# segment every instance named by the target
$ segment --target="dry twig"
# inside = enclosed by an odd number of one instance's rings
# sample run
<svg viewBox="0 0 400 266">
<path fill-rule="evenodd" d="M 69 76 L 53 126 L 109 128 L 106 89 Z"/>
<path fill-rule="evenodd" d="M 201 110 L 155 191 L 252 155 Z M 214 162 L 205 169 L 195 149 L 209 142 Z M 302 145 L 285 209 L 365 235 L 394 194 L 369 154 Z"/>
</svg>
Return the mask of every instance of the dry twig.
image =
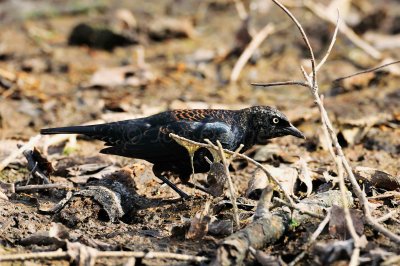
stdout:
<svg viewBox="0 0 400 266">
<path fill-rule="evenodd" d="M 350 233 L 350 234 L 354 241 L 354 247 L 349 265 L 351 266 L 355 266 L 359 264 L 359 261 L 360 249 L 365 247 L 364 243 L 358 235 L 355 229 L 352 218 L 351 217 L 350 211 L 347 204 L 344 204 L 343 207 L 347 227 Z M 338 169 L 338 173 L 339 185 L 341 193 L 342 199 L 345 203 L 346 201 L 346 193 L 347 189 L 345 185 L 344 174 L 342 159 L 339 157 L 336 158 L 336 162 Z"/>
<path fill-rule="evenodd" d="M 99 251 L 95 254 L 97 258 L 102 258 L 109 257 L 107 258 L 118 257 L 122 258 L 125 257 L 130 257 L 146 259 L 170 259 L 184 261 L 204 262 L 210 260 L 206 257 L 181 254 L 166 252 L 152 252 L 154 251 L 147 252 L 125 251 Z M 61 260 L 65 260 L 70 259 L 70 254 L 66 251 L 57 250 L 55 251 L 46 252 L 30 253 L 23 253 L 7 255 L 0 255 L 0 262 L 13 261 L 17 261 L 36 260 L 40 259 Z"/>
<path fill-rule="evenodd" d="M 352 42 L 366 53 L 375 59 L 381 59 L 382 56 L 381 53 L 368 43 L 361 38 L 349 27 L 343 22 L 339 30 L 342 33 Z M 305 7 L 306 7 L 317 16 L 322 19 L 332 24 L 335 24 L 335 20 L 329 13 L 325 11 L 325 7 L 321 6 L 321 4 L 308 0 L 303 2 Z"/>
<path fill-rule="evenodd" d="M 259 87 L 270 87 L 279 86 L 296 85 L 306 87 L 308 87 L 308 84 L 302 81 L 282 81 L 284 82 L 279 82 L 261 83 L 251 83 L 251 85 Z"/>
<path fill-rule="evenodd" d="M 315 71 L 316 72 L 320 71 L 319 70 L 324 64 L 328 58 L 333 48 L 336 41 L 337 35 L 340 25 L 340 14 L 338 9 L 337 12 L 337 17 L 335 29 L 329 46 L 327 51 L 325 55 L 317 65 Z"/>
<path fill-rule="evenodd" d="M 54 183 L 52 184 L 34 185 L 16 186 L 15 189 L 16 192 L 26 191 L 35 190 L 52 189 L 52 188 L 59 189 L 72 189 L 74 185 L 70 184 L 62 184 Z"/>
<path fill-rule="evenodd" d="M 247 46 L 235 64 L 230 76 L 230 81 L 231 83 L 236 82 L 238 78 L 241 71 L 254 52 L 267 37 L 275 32 L 275 26 L 272 24 L 268 24 L 262 29 L 253 37 L 251 41 Z"/>
<path fill-rule="evenodd" d="M 236 228 L 239 229 L 240 227 L 240 223 L 238 209 L 236 201 L 236 194 L 235 190 L 229 170 L 229 165 L 227 162 L 226 157 L 221 144 L 217 139 L 217 144 L 219 149 L 219 153 L 222 160 L 222 162 L 225 168 L 225 172 L 227 177 L 230 194 L 230 197 L 232 204 L 234 212 L 234 219 L 236 224 Z M 238 148 L 243 148 L 243 145 Z M 233 154 L 236 154 L 240 151 L 238 151 Z M 209 144 L 213 144 L 210 141 Z"/>
<path fill-rule="evenodd" d="M 248 15 L 248 14 L 244 5 L 242 1 L 240 0 L 234 0 L 235 7 L 239 16 L 240 19 L 243 20 L 247 19 Z"/>
<path fill-rule="evenodd" d="M 376 221 L 380 223 L 384 222 L 389 219 L 390 219 L 398 213 L 398 210 L 394 209 L 396 210 L 393 210 L 382 216 L 378 218 L 376 218 Z"/>
<path fill-rule="evenodd" d="M 309 248 L 316 240 L 330 220 L 331 215 L 331 211 L 329 210 L 327 214 L 323 220 L 322 220 L 317 229 L 312 235 L 306 245 L 305 250 L 298 255 L 295 259 L 288 264 L 288 266 L 293 266 L 297 264 L 306 254 L 306 252 Z"/>
<path fill-rule="evenodd" d="M 22 155 L 25 150 L 32 149 L 35 144 L 40 140 L 41 136 L 42 135 L 38 135 L 36 136 L 31 138 L 28 143 L 25 144 L 19 148 L 19 149 L 12 153 L 2 161 L 0 163 L 0 171 L 1 171 L 8 166 L 9 162 L 10 163 L 19 156 Z"/>
<path fill-rule="evenodd" d="M 297 205 L 296 204 L 294 205 L 283 200 L 275 197 L 273 200 L 291 208 L 299 211 L 300 214 L 306 214 L 313 217 L 317 218 L 322 219 L 325 217 L 316 213 L 305 210 L 304 210 Z"/>
<path fill-rule="evenodd" d="M 396 60 L 398 61 L 395 61 L 388 63 L 372 68 L 368 69 L 358 72 L 352 74 L 347 76 L 338 78 L 333 81 L 334 82 L 338 82 L 342 80 L 346 79 L 359 75 L 367 73 L 373 72 L 386 67 L 392 65 L 400 63 L 400 60 Z"/>
</svg>

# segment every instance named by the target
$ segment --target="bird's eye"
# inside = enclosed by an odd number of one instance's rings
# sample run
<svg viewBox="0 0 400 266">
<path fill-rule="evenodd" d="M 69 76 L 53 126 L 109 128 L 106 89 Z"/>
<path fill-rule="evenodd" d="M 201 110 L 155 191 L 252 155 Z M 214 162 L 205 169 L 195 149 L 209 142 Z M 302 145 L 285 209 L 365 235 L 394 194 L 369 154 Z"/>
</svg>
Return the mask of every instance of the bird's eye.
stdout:
<svg viewBox="0 0 400 266">
<path fill-rule="evenodd" d="M 279 119 L 275 117 L 275 118 L 272 119 L 272 120 L 274 124 L 278 124 L 279 123 Z"/>
</svg>

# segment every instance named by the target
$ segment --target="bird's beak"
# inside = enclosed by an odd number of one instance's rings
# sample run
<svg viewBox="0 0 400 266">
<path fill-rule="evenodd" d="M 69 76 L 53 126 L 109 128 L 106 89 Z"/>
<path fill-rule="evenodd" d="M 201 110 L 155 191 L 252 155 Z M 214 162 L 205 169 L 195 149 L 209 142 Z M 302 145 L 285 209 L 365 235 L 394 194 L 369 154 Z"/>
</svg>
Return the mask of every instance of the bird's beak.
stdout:
<svg viewBox="0 0 400 266">
<path fill-rule="evenodd" d="M 299 130 L 291 124 L 290 123 L 290 127 L 287 127 L 285 130 L 288 135 L 290 135 L 300 138 L 306 139 L 305 135 Z"/>
</svg>

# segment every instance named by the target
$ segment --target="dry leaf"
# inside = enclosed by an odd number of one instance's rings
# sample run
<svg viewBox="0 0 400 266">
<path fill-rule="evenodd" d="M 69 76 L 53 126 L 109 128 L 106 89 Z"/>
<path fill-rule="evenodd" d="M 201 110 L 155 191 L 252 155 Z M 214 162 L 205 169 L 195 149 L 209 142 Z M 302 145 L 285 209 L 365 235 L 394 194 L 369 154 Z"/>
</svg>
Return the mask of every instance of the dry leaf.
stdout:
<svg viewBox="0 0 400 266">
<path fill-rule="evenodd" d="M 257 169 L 253 174 L 251 179 L 250 179 L 248 183 L 248 187 L 246 191 L 246 197 L 257 200 L 260 198 L 262 191 L 266 188 L 269 183 L 268 177 L 267 176 L 265 172 L 261 169 Z"/>
<path fill-rule="evenodd" d="M 218 163 L 212 163 L 210 167 L 210 171 L 208 172 L 207 179 L 207 191 L 212 195 L 215 197 L 221 196 L 224 192 L 227 176 L 226 174 L 224 165 L 222 163 L 216 162 Z"/>
<path fill-rule="evenodd" d="M 89 83 L 89 87 L 93 87 L 97 86 L 102 87 L 125 86 L 132 86 L 136 87 L 146 85 L 156 79 L 154 75 L 151 71 L 143 68 L 137 68 L 130 65 L 128 66 L 117 67 L 111 68 L 104 68 L 100 69 L 94 73 Z"/>
<path fill-rule="evenodd" d="M 301 157 L 298 161 L 299 168 L 299 178 L 307 187 L 307 196 L 310 196 L 312 192 L 313 188 L 312 179 L 310 171 L 307 165 L 307 162 L 302 158 Z"/>
<path fill-rule="evenodd" d="M 396 177 L 391 175 L 390 174 L 380 170 L 368 167 L 358 166 L 353 170 L 358 181 L 371 183 L 370 184 L 373 186 L 379 188 L 383 188 L 389 190 L 395 190 L 399 188 L 400 188 L 400 177 Z"/>
<path fill-rule="evenodd" d="M 191 221 L 190 227 L 186 235 L 186 239 L 200 239 L 204 237 L 207 234 L 208 230 L 208 226 L 211 219 L 211 218 L 208 214 L 210 205 L 210 201 L 207 201 L 205 205 L 204 210 L 201 212 L 197 212 Z"/>
<path fill-rule="evenodd" d="M 294 195 L 294 191 L 295 185 L 299 175 L 297 169 L 283 164 L 282 163 L 279 167 L 275 167 L 268 165 L 264 165 L 267 169 L 270 174 L 278 180 L 284 190 L 290 195 Z"/>
<path fill-rule="evenodd" d="M 331 208 L 331 217 L 329 223 L 329 233 L 334 237 L 343 240 L 350 239 L 351 235 L 348 229 L 345 216 L 344 209 L 336 205 Z M 354 209 L 349 209 L 351 218 L 353 222 L 354 227 L 358 235 L 362 235 L 364 231 L 364 222 L 363 215 L 362 211 Z"/>
</svg>

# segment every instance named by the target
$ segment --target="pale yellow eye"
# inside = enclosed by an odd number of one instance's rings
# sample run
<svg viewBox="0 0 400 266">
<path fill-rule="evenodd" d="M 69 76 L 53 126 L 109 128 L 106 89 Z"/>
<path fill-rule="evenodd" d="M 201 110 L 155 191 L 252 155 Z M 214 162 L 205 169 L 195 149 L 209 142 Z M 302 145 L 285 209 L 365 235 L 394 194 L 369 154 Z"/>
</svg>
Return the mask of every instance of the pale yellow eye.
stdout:
<svg viewBox="0 0 400 266">
<path fill-rule="evenodd" d="M 272 120 L 274 124 L 275 124 L 279 123 L 279 119 L 275 117 L 276 118 L 272 118 L 274 119 Z"/>
</svg>

